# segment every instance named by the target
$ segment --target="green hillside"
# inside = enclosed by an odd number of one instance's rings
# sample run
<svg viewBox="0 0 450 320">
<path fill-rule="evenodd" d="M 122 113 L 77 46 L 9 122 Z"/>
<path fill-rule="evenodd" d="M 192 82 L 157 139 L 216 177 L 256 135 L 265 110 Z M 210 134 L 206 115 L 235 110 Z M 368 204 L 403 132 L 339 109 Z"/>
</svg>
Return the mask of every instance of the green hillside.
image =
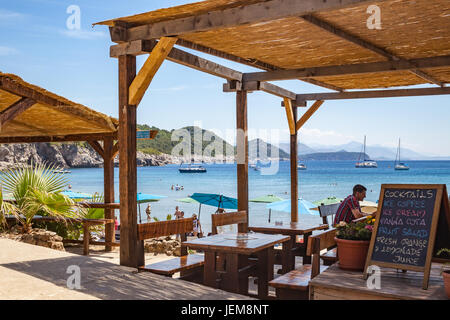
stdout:
<svg viewBox="0 0 450 320">
<path fill-rule="evenodd" d="M 171 154 L 173 148 L 181 142 L 182 138 L 180 137 L 179 141 L 171 141 L 172 134 L 174 130 L 169 131 L 146 125 L 137 125 L 138 130 L 158 130 L 158 133 L 153 140 L 137 140 L 137 150 L 149 154 L 159 154 L 163 153 L 167 154 Z M 230 154 L 235 154 L 235 148 L 231 145 L 213 133 L 207 130 L 196 128 L 201 130 L 202 135 L 196 139 L 201 139 L 206 136 L 212 136 L 211 141 L 202 141 L 202 150 L 194 150 L 194 146 L 195 142 L 194 137 L 194 127 L 192 126 L 181 128 L 186 130 L 190 133 L 191 139 L 191 153 L 195 153 L 200 155 L 204 153 L 205 149 L 215 141 L 219 143 L 223 144 L 223 152 L 225 155 L 227 150 L 229 150 Z M 211 156 L 215 156 L 215 150 L 211 150 Z"/>
</svg>

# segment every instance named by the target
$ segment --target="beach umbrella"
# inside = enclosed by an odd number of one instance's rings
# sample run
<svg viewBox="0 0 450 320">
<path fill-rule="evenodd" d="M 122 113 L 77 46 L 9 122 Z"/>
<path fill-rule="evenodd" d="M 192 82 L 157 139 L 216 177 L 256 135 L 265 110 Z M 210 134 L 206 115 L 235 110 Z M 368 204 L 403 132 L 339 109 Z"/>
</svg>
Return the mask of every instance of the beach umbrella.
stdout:
<svg viewBox="0 0 450 320">
<path fill-rule="evenodd" d="M 345 199 L 334 197 L 336 196 L 332 196 L 319 200 L 313 202 L 313 203 L 318 206 L 323 205 L 328 205 L 342 202 Z"/>
<path fill-rule="evenodd" d="M 70 190 L 64 190 L 61 194 L 66 196 L 70 198 L 71 199 L 92 199 L 92 195 L 91 195 L 84 193 L 75 192 Z"/>
<path fill-rule="evenodd" d="M 319 215 L 319 213 L 311 210 L 313 208 L 317 206 L 308 201 L 301 198 L 299 198 L 298 201 L 298 213 L 301 214 Z M 276 211 L 291 212 L 291 200 L 289 199 L 287 200 L 280 201 L 272 203 L 271 203 L 266 206 L 268 208 Z"/>
<path fill-rule="evenodd" d="M 265 195 L 267 196 L 263 196 L 253 199 L 249 200 L 249 202 L 262 203 L 271 203 L 281 201 L 285 200 L 284 199 L 273 195 Z M 271 216 L 271 210 L 273 210 L 269 208 L 269 216 L 268 221 L 270 224 Z"/>
<path fill-rule="evenodd" d="M 238 207 L 237 199 L 225 196 L 221 194 L 195 193 L 188 197 L 190 198 L 197 201 L 198 203 L 225 209 L 237 209 Z M 200 212 L 201 204 L 199 210 L 199 215 L 198 219 L 200 220 Z"/>
</svg>

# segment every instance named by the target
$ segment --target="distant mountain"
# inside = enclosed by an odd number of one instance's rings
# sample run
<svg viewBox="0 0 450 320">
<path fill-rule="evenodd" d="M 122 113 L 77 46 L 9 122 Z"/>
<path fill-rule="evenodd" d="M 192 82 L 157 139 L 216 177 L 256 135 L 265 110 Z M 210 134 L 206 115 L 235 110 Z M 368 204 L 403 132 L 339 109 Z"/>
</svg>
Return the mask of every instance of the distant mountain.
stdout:
<svg viewBox="0 0 450 320">
<path fill-rule="evenodd" d="M 314 160 L 339 161 L 343 161 L 347 160 L 356 161 L 359 159 L 360 154 L 361 153 L 357 152 L 337 151 L 339 152 L 321 152 L 303 155 L 299 155 L 299 160 L 305 161 L 308 160 Z M 368 155 L 366 154 L 366 158 L 368 158 Z"/>
<path fill-rule="evenodd" d="M 366 152 L 370 157 L 371 159 L 378 160 L 395 160 L 397 149 L 396 147 L 387 147 L 379 145 L 366 145 Z M 353 141 L 346 144 L 338 145 L 326 145 L 312 144 L 311 146 L 318 152 L 335 152 L 340 150 L 344 150 L 350 152 L 362 152 L 363 144 L 358 142 Z M 402 148 L 401 151 L 402 160 L 430 160 L 436 158 L 436 157 L 425 155 L 406 148 Z"/>
<path fill-rule="evenodd" d="M 317 152 L 316 150 L 302 143 L 298 143 L 298 154 L 300 155 L 305 154 L 309 154 Z M 289 155 L 290 153 L 290 144 L 288 143 L 279 143 L 279 148 L 284 151 Z"/>
<path fill-rule="evenodd" d="M 279 148 L 260 139 L 254 139 L 249 141 L 248 145 L 249 151 L 249 159 L 252 160 L 256 157 L 257 158 L 263 159 L 267 157 L 271 158 L 276 157 L 282 159 L 289 159 L 289 154 Z"/>
</svg>

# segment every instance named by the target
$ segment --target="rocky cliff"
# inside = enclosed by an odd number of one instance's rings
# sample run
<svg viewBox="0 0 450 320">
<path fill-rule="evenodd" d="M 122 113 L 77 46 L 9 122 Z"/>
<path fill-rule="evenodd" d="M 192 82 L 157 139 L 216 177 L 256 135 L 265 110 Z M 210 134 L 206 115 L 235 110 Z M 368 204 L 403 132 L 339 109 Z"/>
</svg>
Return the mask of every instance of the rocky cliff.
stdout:
<svg viewBox="0 0 450 320">
<path fill-rule="evenodd" d="M 56 165 L 61 168 L 80 168 L 103 167 L 103 161 L 102 157 L 88 145 L 67 143 L 36 143 L 32 144 L 0 144 L 0 170 L 23 165 L 39 162 L 44 162 Z M 166 154 L 152 155 L 137 151 L 137 166 L 160 166 L 168 164 L 178 164 L 186 161 L 182 158 Z M 199 162 L 203 161 L 208 163 L 216 161 L 234 161 L 234 157 L 206 157 L 194 156 L 191 161 Z M 118 166 L 119 159 L 118 155 L 114 160 L 115 166 Z"/>
</svg>

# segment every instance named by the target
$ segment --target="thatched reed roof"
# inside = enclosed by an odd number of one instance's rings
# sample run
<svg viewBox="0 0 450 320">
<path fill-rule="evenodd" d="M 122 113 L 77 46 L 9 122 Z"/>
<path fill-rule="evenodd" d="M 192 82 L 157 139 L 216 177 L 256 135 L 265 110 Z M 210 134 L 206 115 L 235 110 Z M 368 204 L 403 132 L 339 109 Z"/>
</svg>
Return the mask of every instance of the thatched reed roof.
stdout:
<svg viewBox="0 0 450 320">
<path fill-rule="evenodd" d="M 93 110 L 83 105 L 74 102 L 34 85 L 24 81 L 16 75 L 0 73 L 0 120 L 1 124 L 0 133 L 0 142 L 14 141 L 14 138 L 27 137 L 33 138 L 40 137 L 48 137 L 53 140 L 57 141 L 56 137 L 66 136 L 113 135 L 117 133 L 118 127 L 118 121 L 106 115 Z"/>
<path fill-rule="evenodd" d="M 320 10 L 312 12 L 311 16 L 341 31 L 370 44 L 386 52 L 384 56 L 360 45 L 356 44 L 297 15 L 290 16 L 286 14 L 281 18 L 245 23 L 235 23 L 226 27 L 208 28 L 193 32 L 168 34 L 183 40 L 251 61 L 257 61 L 271 65 L 279 69 L 292 69 L 365 63 L 402 59 L 407 60 L 450 55 L 450 0 L 386 0 L 384 1 L 367 1 L 333 10 Z M 105 21 L 97 23 L 111 27 L 126 25 L 127 29 L 143 26 L 149 27 L 141 33 L 150 33 L 153 26 L 158 23 L 199 16 L 203 14 L 265 2 L 270 0 L 209 0 Z M 348 75 L 313 77 L 312 80 L 344 89 L 360 89 L 413 85 L 429 83 L 426 78 L 409 71 L 392 71 Z M 419 71 L 441 83 L 450 83 L 450 67 L 424 68 Z M 381 30 L 367 28 L 366 23 L 369 16 L 367 9 L 370 4 L 376 4 L 381 10 Z"/>
</svg>

